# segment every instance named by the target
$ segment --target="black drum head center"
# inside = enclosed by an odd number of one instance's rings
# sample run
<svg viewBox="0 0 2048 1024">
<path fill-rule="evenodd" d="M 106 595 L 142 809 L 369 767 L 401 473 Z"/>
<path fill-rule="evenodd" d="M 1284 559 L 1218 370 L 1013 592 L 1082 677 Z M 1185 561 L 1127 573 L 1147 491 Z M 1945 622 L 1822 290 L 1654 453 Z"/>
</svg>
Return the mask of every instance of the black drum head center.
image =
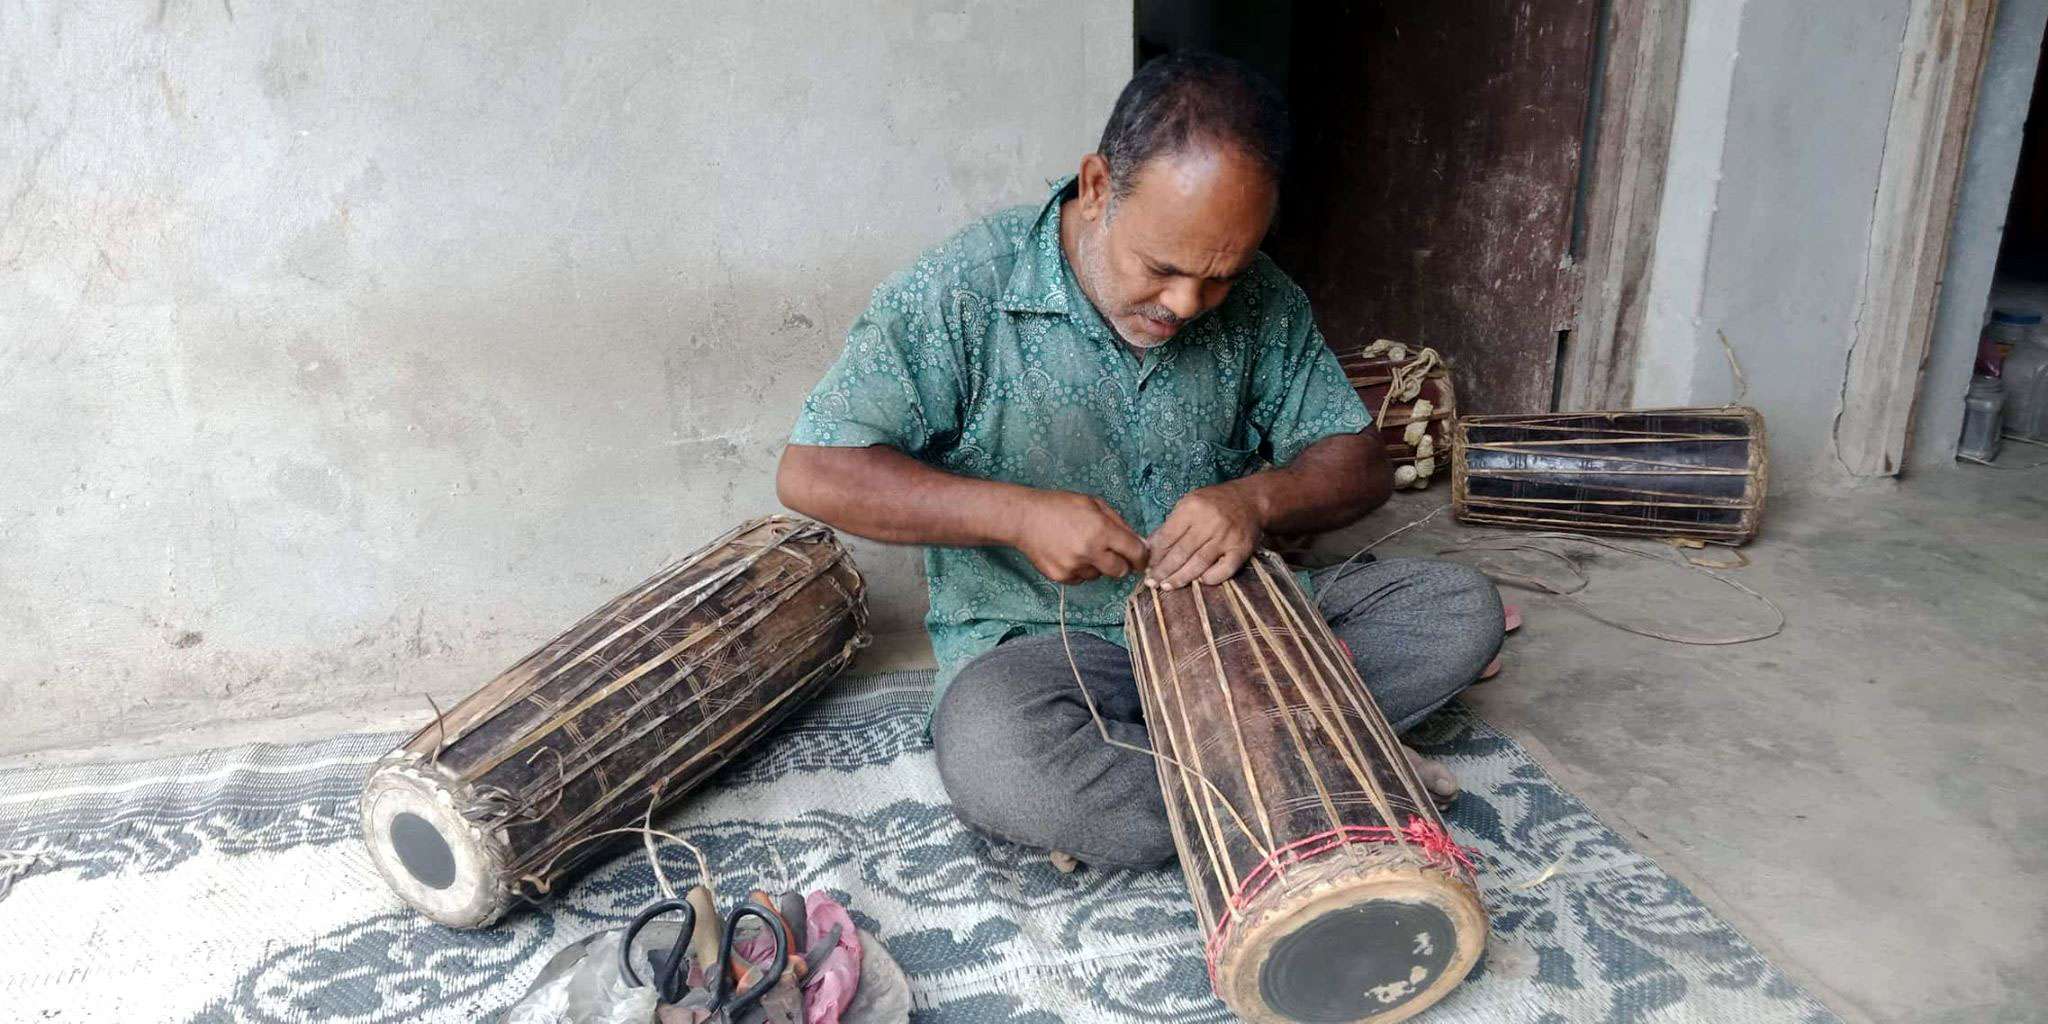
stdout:
<svg viewBox="0 0 2048 1024">
<path fill-rule="evenodd" d="M 435 890 L 446 889 L 455 881 L 455 862 L 452 850 L 443 835 L 428 821 L 410 812 L 400 812 L 392 818 L 389 831 L 389 840 L 400 862 L 418 882 Z"/>
<path fill-rule="evenodd" d="M 1325 913 L 1276 942 L 1260 973 L 1261 996 L 1269 1007 L 1292 1020 L 1307 1022 L 1353 1021 L 1394 1011 L 1431 987 L 1445 972 L 1457 950 L 1457 934 L 1446 911 L 1432 904 L 1381 900 Z"/>
</svg>

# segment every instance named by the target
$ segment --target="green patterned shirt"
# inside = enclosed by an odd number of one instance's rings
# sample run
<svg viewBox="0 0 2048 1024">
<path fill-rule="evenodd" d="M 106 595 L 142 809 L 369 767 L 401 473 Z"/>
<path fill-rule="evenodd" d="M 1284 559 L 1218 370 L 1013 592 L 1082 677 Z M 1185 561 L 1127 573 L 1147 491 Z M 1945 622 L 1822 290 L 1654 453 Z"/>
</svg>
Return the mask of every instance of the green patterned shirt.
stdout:
<svg viewBox="0 0 2048 1024">
<path fill-rule="evenodd" d="M 950 473 L 1099 496 L 1144 537 L 1159 528 L 1184 493 L 1251 473 L 1266 462 L 1283 465 L 1322 437 L 1364 430 L 1370 419 L 1313 322 L 1306 295 L 1262 253 L 1222 304 L 1140 359 L 1122 343 L 1080 290 L 1060 247 L 1060 201 L 1071 194 L 1072 178 L 1057 183 L 1045 205 L 1006 210 L 966 227 L 880 286 L 849 333 L 843 353 L 806 401 L 791 438 L 792 444 L 849 447 L 888 445 Z M 933 548 L 925 553 L 931 607 L 927 619 L 943 686 L 964 663 L 1011 637 L 1059 630 L 1059 590 L 1013 548 Z M 1122 644 L 1122 605 L 1138 577 L 1075 584 L 1067 590 L 1067 627 Z"/>
</svg>

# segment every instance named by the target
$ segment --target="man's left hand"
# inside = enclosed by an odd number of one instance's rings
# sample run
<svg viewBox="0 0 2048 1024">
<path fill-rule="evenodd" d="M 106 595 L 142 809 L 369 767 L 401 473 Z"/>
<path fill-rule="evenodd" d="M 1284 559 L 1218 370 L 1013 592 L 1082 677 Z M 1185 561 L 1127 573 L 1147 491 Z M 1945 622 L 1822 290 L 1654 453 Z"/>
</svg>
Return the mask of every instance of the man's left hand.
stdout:
<svg viewBox="0 0 2048 1024">
<path fill-rule="evenodd" d="M 1190 491 L 1180 499 L 1163 525 L 1147 541 L 1151 558 L 1146 580 L 1151 584 L 1175 589 L 1197 580 L 1207 585 L 1219 585 L 1233 576 L 1253 553 L 1263 529 L 1257 500 L 1241 480 Z"/>
</svg>

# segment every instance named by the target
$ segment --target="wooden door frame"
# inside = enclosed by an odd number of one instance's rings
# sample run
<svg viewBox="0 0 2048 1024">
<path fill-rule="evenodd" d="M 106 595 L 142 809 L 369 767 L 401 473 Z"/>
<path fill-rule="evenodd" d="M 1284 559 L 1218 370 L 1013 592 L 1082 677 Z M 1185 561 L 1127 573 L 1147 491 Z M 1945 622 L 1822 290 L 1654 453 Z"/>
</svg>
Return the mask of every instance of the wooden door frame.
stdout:
<svg viewBox="0 0 2048 1024">
<path fill-rule="evenodd" d="M 1853 477 L 1893 476 L 1902 470 L 1933 330 L 1975 109 L 1998 0 L 1913 0 L 1908 16 L 1877 189 L 1865 267 L 1832 437 L 1836 461 Z"/>
<path fill-rule="evenodd" d="M 1690 0 L 1610 0 L 1603 15 L 1594 115 L 1590 117 L 1575 251 L 1580 276 L 1578 309 L 1568 320 L 1570 332 L 1559 356 L 1554 406 L 1562 410 L 1624 408 L 1631 405 L 1638 339 L 1644 329 Z"/>
</svg>

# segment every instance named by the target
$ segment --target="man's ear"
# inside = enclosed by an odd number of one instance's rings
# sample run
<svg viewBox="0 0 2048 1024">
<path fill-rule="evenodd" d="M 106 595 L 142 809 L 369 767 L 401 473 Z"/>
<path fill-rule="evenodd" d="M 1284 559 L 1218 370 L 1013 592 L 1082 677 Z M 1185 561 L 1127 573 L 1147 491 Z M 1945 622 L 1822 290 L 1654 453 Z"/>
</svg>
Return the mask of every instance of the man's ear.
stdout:
<svg viewBox="0 0 2048 1024">
<path fill-rule="evenodd" d="M 1083 218 L 1091 222 L 1099 220 L 1106 210 L 1111 197 L 1111 183 L 1108 163 L 1100 154 L 1090 153 L 1083 158 L 1077 178 L 1078 196 L 1078 209 Z"/>
</svg>

